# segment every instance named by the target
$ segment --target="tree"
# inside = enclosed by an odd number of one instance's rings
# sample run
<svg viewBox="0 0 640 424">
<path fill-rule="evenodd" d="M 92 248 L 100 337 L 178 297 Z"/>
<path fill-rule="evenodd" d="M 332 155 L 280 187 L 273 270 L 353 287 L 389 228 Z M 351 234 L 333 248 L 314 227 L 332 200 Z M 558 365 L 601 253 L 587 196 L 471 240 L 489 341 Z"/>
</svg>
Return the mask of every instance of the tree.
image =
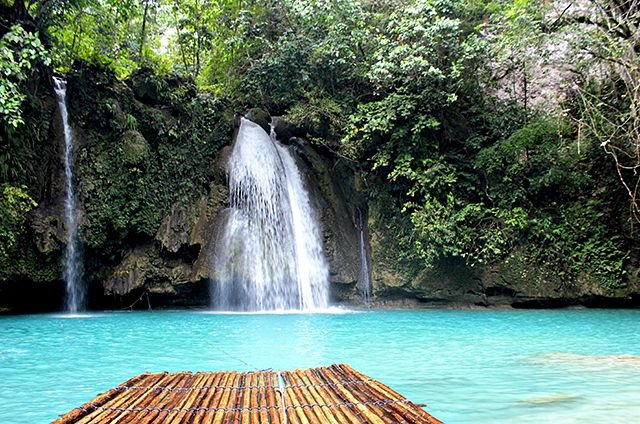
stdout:
<svg viewBox="0 0 640 424">
<path fill-rule="evenodd" d="M 41 64 L 49 65 L 50 59 L 37 33 L 28 32 L 20 25 L 16 23 L 0 40 L 0 74 L 2 78 L 0 82 L 0 123 L 14 129 L 24 123 L 21 111 L 21 105 L 25 98 L 20 86 L 32 73 L 35 67 Z"/>
<path fill-rule="evenodd" d="M 574 5 L 575 12 L 569 15 L 566 20 L 576 50 L 575 57 L 580 59 L 575 70 L 579 85 L 576 95 L 577 111 L 572 115 L 578 124 L 582 135 L 595 137 L 605 151 L 614 161 L 619 178 L 630 199 L 630 216 L 636 223 L 640 221 L 640 3 L 633 1 L 618 1 L 588 0 L 589 9 L 579 8 L 579 4 Z"/>
</svg>

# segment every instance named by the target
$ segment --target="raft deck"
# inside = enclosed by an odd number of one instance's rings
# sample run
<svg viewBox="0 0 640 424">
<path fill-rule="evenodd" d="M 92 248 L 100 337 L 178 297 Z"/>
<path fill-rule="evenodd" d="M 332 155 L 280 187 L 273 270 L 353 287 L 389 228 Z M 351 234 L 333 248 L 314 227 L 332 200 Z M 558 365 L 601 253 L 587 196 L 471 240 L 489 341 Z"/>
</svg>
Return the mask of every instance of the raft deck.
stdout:
<svg viewBox="0 0 640 424">
<path fill-rule="evenodd" d="M 144 373 L 131 379 L 62 416 L 52 423 L 88 423 L 103 424 L 115 422 L 130 423 L 240 423 L 313 424 L 374 423 L 378 424 L 419 423 L 437 424 L 441 422 L 387 386 L 359 372 L 344 363 L 327 367 L 291 371 L 219 372 Z"/>
</svg>

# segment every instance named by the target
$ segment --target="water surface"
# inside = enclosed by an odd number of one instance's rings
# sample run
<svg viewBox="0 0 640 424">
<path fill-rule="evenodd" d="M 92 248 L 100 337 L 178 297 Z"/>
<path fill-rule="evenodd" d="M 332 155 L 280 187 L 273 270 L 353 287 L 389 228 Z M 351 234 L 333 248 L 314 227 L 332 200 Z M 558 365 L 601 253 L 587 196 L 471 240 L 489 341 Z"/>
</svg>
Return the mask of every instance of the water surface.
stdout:
<svg viewBox="0 0 640 424">
<path fill-rule="evenodd" d="M 640 311 L 592 310 L 565 310 L 561 311 L 390 311 L 331 314 L 214 314 L 190 311 L 170 312 L 110 312 L 79 315 L 69 319 L 67 315 L 37 315 L 0 318 L 0 423 L 42 423 L 49 421 L 136 374 L 147 371 L 287 369 L 345 362 L 399 391 L 415 402 L 428 404 L 427 411 L 448 423 L 532 423 L 536 422 L 577 423 L 596 421 L 611 423 L 633 423 L 640 415 Z"/>
</svg>

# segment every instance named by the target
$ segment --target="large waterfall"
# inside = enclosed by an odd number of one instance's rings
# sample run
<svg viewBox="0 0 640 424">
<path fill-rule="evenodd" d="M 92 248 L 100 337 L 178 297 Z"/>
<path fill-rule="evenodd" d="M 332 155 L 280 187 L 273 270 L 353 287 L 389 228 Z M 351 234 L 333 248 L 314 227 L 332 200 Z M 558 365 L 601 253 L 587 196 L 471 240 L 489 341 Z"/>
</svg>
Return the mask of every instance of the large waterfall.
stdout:
<svg viewBox="0 0 640 424">
<path fill-rule="evenodd" d="M 217 246 L 212 265 L 214 270 L 212 301 L 214 309 L 247 311 L 310 310 L 326 308 L 328 304 L 328 269 L 323 253 L 320 233 L 310 201 L 301 176 L 290 149 L 280 144 L 273 133 L 269 135 L 258 125 L 243 118 L 229 162 L 229 178 L 230 206 L 225 226 Z"/>
<path fill-rule="evenodd" d="M 63 274 L 66 286 L 66 310 L 73 313 L 85 309 L 85 299 L 84 286 L 82 280 L 82 265 L 81 256 L 78 244 L 78 225 L 76 203 L 73 185 L 73 136 L 68 120 L 68 113 L 66 103 L 66 81 L 54 77 L 54 86 L 64 131 L 64 146 L 65 192 L 64 215 L 67 235 Z"/>
</svg>

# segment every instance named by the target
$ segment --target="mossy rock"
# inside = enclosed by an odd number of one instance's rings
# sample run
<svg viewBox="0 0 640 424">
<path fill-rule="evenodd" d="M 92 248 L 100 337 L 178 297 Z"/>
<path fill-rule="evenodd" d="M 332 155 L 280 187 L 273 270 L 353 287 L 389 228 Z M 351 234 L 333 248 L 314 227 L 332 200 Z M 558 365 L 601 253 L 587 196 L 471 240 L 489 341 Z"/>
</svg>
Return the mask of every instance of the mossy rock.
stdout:
<svg viewBox="0 0 640 424">
<path fill-rule="evenodd" d="M 258 108 L 252 108 L 245 114 L 245 118 L 250 120 L 259 125 L 268 133 L 270 133 L 270 129 L 271 117 L 267 112 L 262 109 Z"/>
<path fill-rule="evenodd" d="M 144 137 L 140 132 L 133 130 L 129 130 L 123 134 L 121 141 L 121 149 L 123 162 L 127 164 L 134 165 L 143 162 L 149 156 L 149 145 Z"/>
<path fill-rule="evenodd" d="M 274 117 L 272 122 L 274 130 L 278 138 L 282 143 L 289 144 L 290 140 L 295 137 L 303 137 L 307 134 L 303 129 L 292 123 L 280 117 Z"/>
<path fill-rule="evenodd" d="M 132 75 L 128 80 L 128 84 L 131 88 L 135 97 L 145 103 L 153 105 L 161 103 L 160 99 L 162 91 L 166 89 L 166 84 L 162 79 L 157 77 L 152 69 L 146 68 L 142 68 Z"/>
</svg>

